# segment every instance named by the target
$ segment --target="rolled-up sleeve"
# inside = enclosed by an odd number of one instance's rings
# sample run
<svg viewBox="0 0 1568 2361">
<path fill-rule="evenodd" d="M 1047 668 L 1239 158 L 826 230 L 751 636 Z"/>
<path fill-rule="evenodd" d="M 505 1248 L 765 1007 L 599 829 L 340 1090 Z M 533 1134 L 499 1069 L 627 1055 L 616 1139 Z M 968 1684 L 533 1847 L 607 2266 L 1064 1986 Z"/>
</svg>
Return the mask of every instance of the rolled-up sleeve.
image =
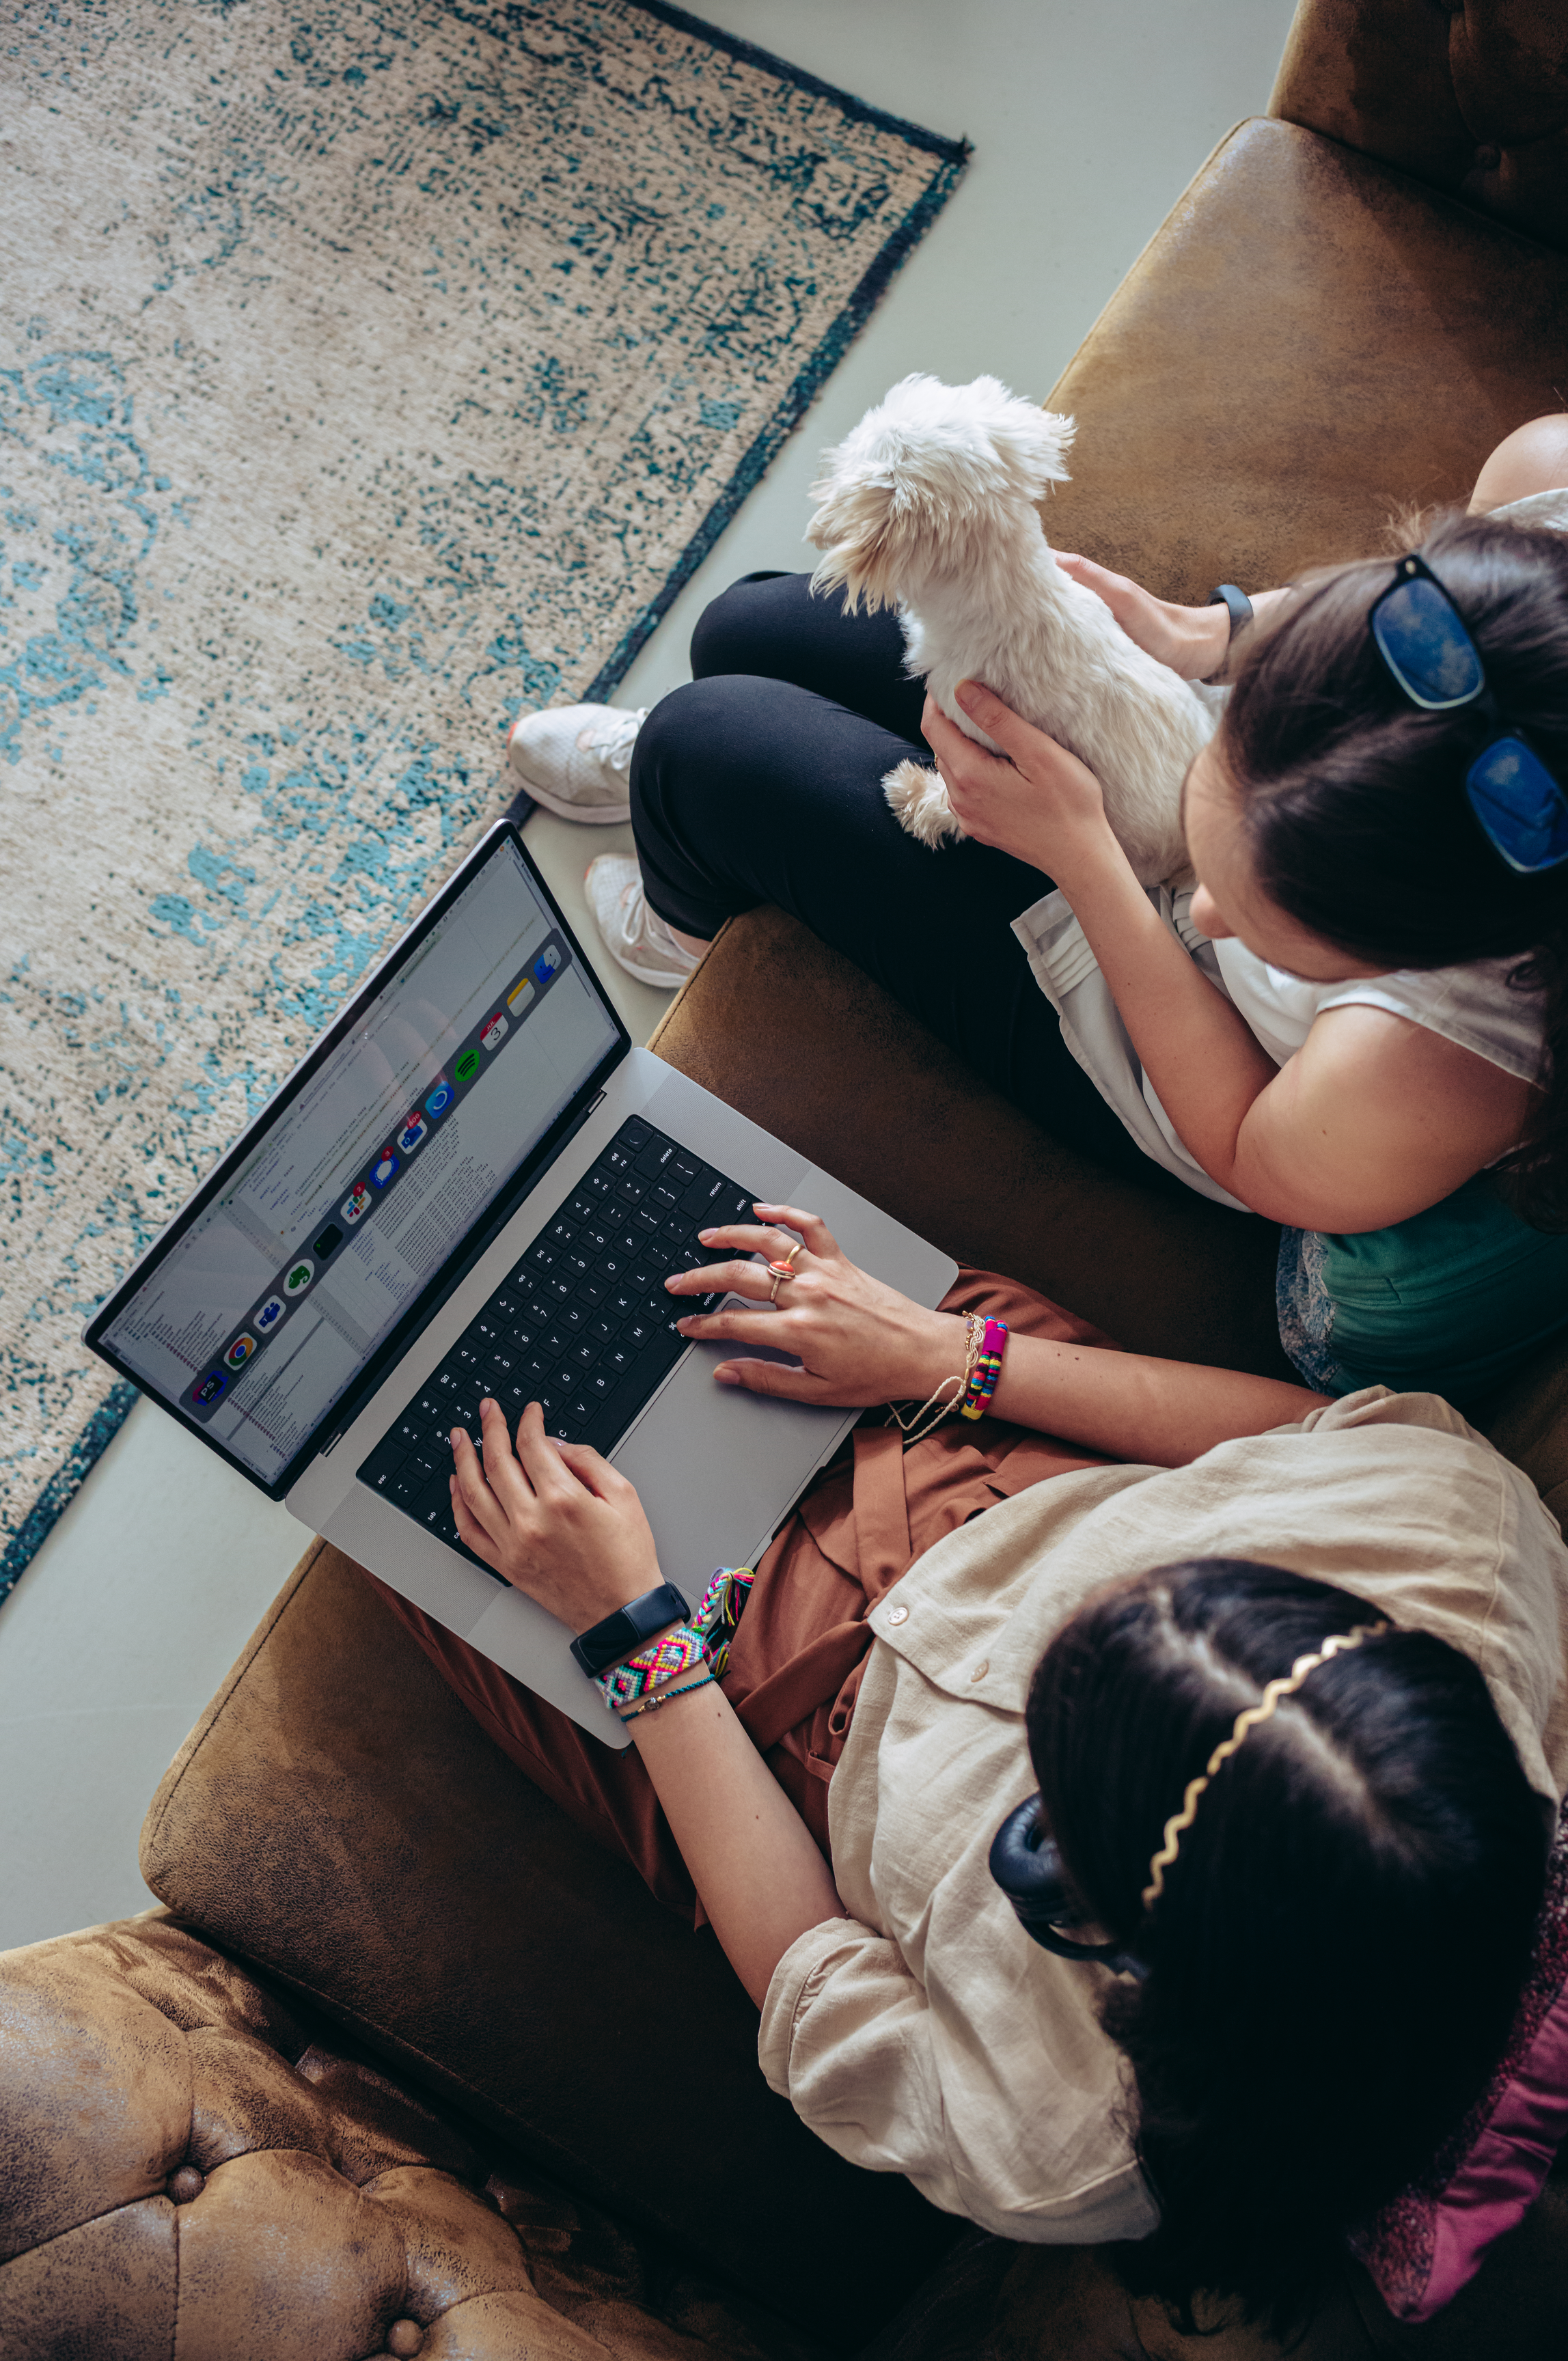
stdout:
<svg viewBox="0 0 1568 2361">
<path fill-rule="evenodd" d="M 926 1993 L 894 1942 L 851 1918 L 823 1923 L 801 1936 L 778 1962 L 765 1999 L 759 2038 L 759 2059 L 767 2081 L 829 2147 L 863 2168 L 905 2172 L 938 2207 L 964 2211 L 947 2155 L 940 2090 L 932 2051 L 930 2013 Z"/>
</svg>

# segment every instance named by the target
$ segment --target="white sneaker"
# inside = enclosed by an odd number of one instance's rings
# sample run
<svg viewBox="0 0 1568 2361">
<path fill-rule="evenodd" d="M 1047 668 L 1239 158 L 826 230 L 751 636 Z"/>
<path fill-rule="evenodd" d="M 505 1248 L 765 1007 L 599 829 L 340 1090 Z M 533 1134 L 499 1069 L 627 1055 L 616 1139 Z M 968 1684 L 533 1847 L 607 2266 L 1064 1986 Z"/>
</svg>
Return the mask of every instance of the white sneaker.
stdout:
<svg viewBox="0 0 1568 2361">
<path fill-rule="evenodd" d="M 508 739 L 508 761 L 514 776 L 536 803 L 563 818 L 596 824 L 616 824 L 630 819 L 628 776 L 636 735 L 648 709 L 629 710 L 598 704 L 581 704 L 522 716 L 513 726 Z"/>
<path fill-rule="evenodd" d="M 648 906 L 637 861 L 625 856 L 605 853 L 591 862 L 585 875 L 585 893 L 606 948 L 623 969 L 640 982 L 657 989 L 673 989 L 685 981 L 700 960 L 676 941 L 667 924 Z"/>
</svg>

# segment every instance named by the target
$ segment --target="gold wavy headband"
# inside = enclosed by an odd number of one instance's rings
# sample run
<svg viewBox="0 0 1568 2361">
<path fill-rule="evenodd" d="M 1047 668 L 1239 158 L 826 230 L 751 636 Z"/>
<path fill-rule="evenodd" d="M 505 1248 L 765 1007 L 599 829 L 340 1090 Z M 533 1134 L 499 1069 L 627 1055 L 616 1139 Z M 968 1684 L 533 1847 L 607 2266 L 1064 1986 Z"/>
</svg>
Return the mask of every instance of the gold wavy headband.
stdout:
<svg viewBox="0 0 1568 2361">
<path fill-rule="evenodd" d="M 1312 1671 L 1340 1653 L 1358 1648 L 1365 1640 L 1383 1635 L 1392 1628 L 1386 1620 L 1374 1624 L 1355 1627 L 1347 1634 L 1332 1637 L 1319 1650 L 1298 1657 L 1288 1675 L 1272 1680 L 1265 1686 L 1260 1703 L 1238 1713 L 1230 1736 L 1216 1745 L 1202 1773 L 1193 1778 L 1186 1788 L 1181 1807 L 1165 1824 L 1162 1846 L 1150 1861 L 1151 1879 L 1141 1896 L 1144 1908 L 1147 1911 L 1163 1893 L 1165 1872 L 1176 1861 L 1180 1836 L 1193 1824 L 1198 1801 L 1223 1763 L 1234 1754 L 1251 1730 L 1272 1717 L 1280 1700 L 1299 1689 Z"/>
</svg>

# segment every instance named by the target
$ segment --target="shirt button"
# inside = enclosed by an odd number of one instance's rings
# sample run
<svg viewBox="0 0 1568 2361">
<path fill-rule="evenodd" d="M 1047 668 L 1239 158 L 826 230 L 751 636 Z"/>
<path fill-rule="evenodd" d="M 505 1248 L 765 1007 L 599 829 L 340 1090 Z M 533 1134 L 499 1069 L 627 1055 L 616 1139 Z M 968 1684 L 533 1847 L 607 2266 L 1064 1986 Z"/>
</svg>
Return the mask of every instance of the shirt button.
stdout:
<svg viewBox="0 0 1568 2361">
<path fill-rule="evenodd" d="M 894 1625 L 900 1625 L 907 1620 L 909 1610 L 906 1607 L 900 1605 L 890 1609 L 887 1618 L 888 1622 Z"/>
<path fill-rule="evenodd" d="M 988 1660 L 982 1660 L 970 1670 L 970 1678 L 971 1682 L 979 1682 L 986 1677 L 990 1668 Z"/>
</svg>

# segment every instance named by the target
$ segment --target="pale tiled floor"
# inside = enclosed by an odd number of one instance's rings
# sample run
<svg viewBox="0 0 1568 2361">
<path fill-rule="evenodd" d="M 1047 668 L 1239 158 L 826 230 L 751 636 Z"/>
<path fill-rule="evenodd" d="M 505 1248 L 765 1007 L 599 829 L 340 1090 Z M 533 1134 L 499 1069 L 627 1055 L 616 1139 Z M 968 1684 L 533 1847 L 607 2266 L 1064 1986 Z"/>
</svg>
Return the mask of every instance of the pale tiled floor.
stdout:
<svg viewBox="0 0 1568 2361">
<path fill-rule="evenodd" d="M 620 697 L 647 704 L 685 677 L 690 624 L 708 597 L 743 571 L 805 562 L 800 544 L 813 462 L 895 378 L 919 367 L 959 380 L 986 370 L 1042 396 L 1203 156 L 1235 119 L 1264 108 L 1292 8 L 1284 0 L 976 0 L 960 11 L 948 0 L 707 0 L 707 16 L 888 109 L 976 144 L 970 173 L 797 434 L 639 658 Z M 147 1801 L 166 1763 L 298 1556 L 306 1535 L 158 1411 L 138 1406 L 0 1613 L 0 1780 L 9 1831 L 0 1895 L 0 1947 L 145 1907 L 136 1839 Z M 593 941 L 579 886 L 587 859 L 630 842 L 630 831 L 576 829 L 536 814 L 529 839 L 577 928 Z M 622 1011 L 636 1038 L 652 1029 L 661 997 L 620 978 Z"/>
</svg>

